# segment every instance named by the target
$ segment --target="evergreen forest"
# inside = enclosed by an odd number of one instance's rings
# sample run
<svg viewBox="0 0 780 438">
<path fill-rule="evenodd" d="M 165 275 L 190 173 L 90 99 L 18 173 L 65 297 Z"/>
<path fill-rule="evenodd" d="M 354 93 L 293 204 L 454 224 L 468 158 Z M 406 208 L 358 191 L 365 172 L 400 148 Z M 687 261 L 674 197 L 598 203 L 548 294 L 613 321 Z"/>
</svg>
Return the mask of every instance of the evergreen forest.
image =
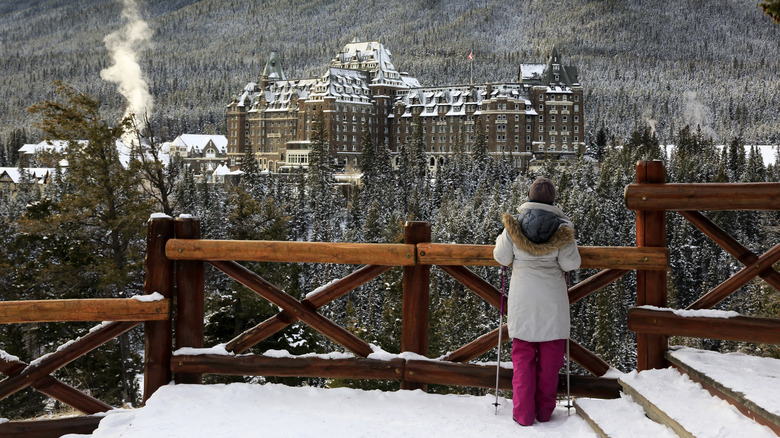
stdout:
<svg viewBox="0 0 780 438">
<path fill-rule="evenodd" d="M 405 221 L 430 221 L 433 242 L 491 244 L 502 230 L 501 215 L 526 202 L 529 185 L 539 175 L 558 183 L 557 202 L 575 224 L 578 243 L 585 246 L 635 246 L 635 214 L 624 207 L 623 188 L 633 181 L 636 160 L 663 159 L 669 182 L 780 182 L 780 156 L 767 165 L 753 143 L 778 143 L 780 31 L 752 0 L 570 1 L 374 1 L 184 0 L 144 3 L 145 17 L 155 35 L 139 58 L 156 103 L 143 130 L 123 116 L 125 102 L 114 85 L 98 78 L 110 62 L 102 39 L 120 25 L 121 4 L 105 0 L 31 0 L 0 3 L 0 166 L 16 166 L 20 145 L 47 138 L 67 140 L 68 171 L 57 171 L 44 193 L 30 175 L 24 175 L 15 195 L 0 192 L 0 292 L 3 300 L 128 297 L 143 294 L 146 222 L 153 213 L 198 217 L 204 238 L 393 243 L 402 241 Z M 584 88 L 589 150 L 573 161 L 543 161 L 537 169 L 521 175 L 509 165 L 511 156 L 489 157 L 481 134 L 468 155 L 463 144 L 437 174 L 430 174 L 420 131 L 401 150 L 400 167 L 392 168 L 390 151 L 364 135 L 362 185 L 346 185 L 335 181 L 321 121 L 314 129 L 309 170 L 283 175 L 263 174 L 251 154 L 243 158 L 241 182 L 231 186 L 202 183 L 181 162 L 162 163 L 158 145 L 182 133 L 224 133 L 225 104 L 249 81 L 257 81 L 270 50 L 278 51 L 289 78 L 320 75 L 332 56 L 355 35 L 364 40 L 379 39 L 393 52 L 393 63 L 428 85 L 468 82 L 468 52 L 475 52 L 474 81 L 514 81 L 520 62 L 542 62 L 554 44 L 562 50 L 565 61 L 578 67 Z M 572 338 L 624 372 L 635 368 L 635 336 L 625 327 L 626 311 L 636 303 L 636 276 L 629 275 L 572 306 Z M 138 406 L 143 364 L 143 333 L 139 327 L 55 372 L 55 377 L 114 406 Z M 667 239 L 670 252 L 669 299 L 671 307 L 684 307 L 743 266 L 675 213 L 667 214 Z M 401 269 L 397 267 L 320 310 L 324 315 L 388 352 L 397 353 L 400 343 Z M 439 357 L 497 326 L 499 312 L 436 267 L 432 270 L 430 356 Z M 279 309 L 210 267 L 206 274 L 206 346 L 221 344 L 275 314 Z M 0 354 L 13 355 L 27 363 L 90 331 L 91 323 L 0 324 Z M 245 265 L 297 299 L 357 268 L 343 265 L 249 263 Z M 763 253 L 779 240 L 778 212 L 717 212 L 707 216 L 755 253 Z M 304 324 L 294 324 L 250 351 L 285 350 L 291 354 L 327 353 L 340 349 Z M 775 317 L 780 313 L 780 293 L 756 280 L 718 306 L 748 315 Z M 60 410 L 59 404 L 28 388 L 0 402 L 0 417 L 14 419 Z M 245 381 L 391 389 L 396 383 L 282 378 L 235 378 L 204 376 L 207 382 Z M 672 343 L 780 358 L 777 346 L 672 338 Z M 128 165 L 123 165 L 114 141 L 130 133 L 147 149 Z M 500 268 L 474 268 L 475 272 L 498 288 L 501 281 Z M 432 387 L 436 392 L 481 392 L 472 388 Z M 595 273 L 581 269 L 571 276 L 574 284 Z M 476 361 L 496 361 L 495 350 Z"/>
<path fill-rule="evenodd" d="M 431 174 L 424 155 L 425 145 L 419 128 L 403 151 L 400 167 L 392 169 L 390 151 L 364 135 L 363 153 L 364 175 L 360 187 L 335 182 L 321 118 L 315 123 L 310 169 L 280 176 L 261 172 L 251 153 L 244 158 L 242 180 L 236 185 L 199 184 L 190 170 L 175 161 L 166 166 L 152 158 L 123 166 L 114 142 L 128 131 L 143 138 L 151 158 L 156 146 L 152 123 L 141 133 L 126 119 L 113 125 L 100 116 L 100 102 L 60 83 L 57 101 L 44 101 L 30 108 L 47 136 L 72 140 L 66 152 L 70 167 L 66 172 L 57 172 L 44 193 L 28 176 L 16 195 L 0 197 L 0 289 L 5 300 L 136 296 L 143 293 L 146 222 L 153 213 L 199 217 L 204 238 L 395 243 L 403 241 L 403 224 L 410 219 L 431 222 L 433 242 L 492 244 L 502 229 L 501 216 L 525 202 L 531 181 L 542 174 L 558 182 L 557 203 L 574 221 L 580 246 L 635 246 L 635 214 L 624 207 L 623 188 L 634 180 L 634 164 L 641 159 L 662 159 L 667 167 L 667 181 L 699 182 L 780 181 L 780 160 L 767 166 L 755 147 L 747 149 L 737 136 L 725 147 L 718 147 L 699 128 L 681 127 L 674 140 L 679 146 L 668 153 L 649 126 L 632 133 L 624 144 L 609 143 L 603 130 L 588 154 L 567 162 L 548 161 L 529 174 L 518 174 L 510 165 L 512 156 L 489 157 L 484 135 L 478 135 L 473 154 L 464 154 L 462 146 L 437 174 Z M 572 306 L 573 338 L 624 372 L 635 368 L 635 336 L 626 329 L 626 311 L 635 304 L 636 278 L 631 274 Z M 142 332 L 137 328 L 56 372 L 56 377 L 114 405 L 138 405 L 144 351 Z M 677 214 L 668 213 L 667 235 L 670 252 L 669 299 L 671 307 L 683 308 L 742 266 Z M 399 353 L 402 268 L 395 268 L 319 310 L 369 343 L 392 353 Z M 497 326 L 498 311 L 434 266 L 431 287 L 430 357 L 440 357 Z M 279 309 L 212 268 L 206 275 L 206 346 L 224 343 L 276 313 Z M 94 323 L 40 323 L 0 325 L 0 349 L 28 362 L 86 333 Z M 298 299 L 357 268 L 349 265 L 247 263 L 249 268 Z M 777 212 L 717 212 L 710 217 L 754 252 L 762 253 L 780 237 Z M 305 325 L 297 323 L 251 349 L 256 354 L 285 350 L 290 354 L 329 353 L 341 349 Z M 780 310 L 780 294 L 760 281 L 752 282 L 718 307 L 750 315 L 776 316 Z M 59 406 L 30 389 L 0 402 L 3 416 L 20 418 Z M 772 346 L 679 338 L 671 342 L 711 349 L 780 357 L 780 351 Z M 252 382 L 270 381 L 299 384 L 391 389 L 396 383 L 309 379 L 245 378 Z M 480 267 L 474 271 L 497 288 L 501 280 L 500 268 Z M 571 276 L 573 285 L 596 272 L 580 269 Z M 206 376 L 207 382 L 227 382 L 242 378 Z M 469 388 L 433 387 L 438 391 L 483 391 Z M 496 361 L 494 350 L 476 361 Z M 74 140 L 89 139 L 87 147 Z"/>
<path fill-rule="evenodd" d="M 585 92 L 585 126 L 593 137 L 602 125 L 613 135 L 623 139 L 644 125 L 653 126 L 662 144 L 669 144 L 684 125 L 697 126 L 720 143 L 738 135 L 749 144 L 777 144 L 780 77 L 780 30 L 753 0 L 694 0 L 630 1 L 614 0 L 432 1 L 428 0 L 392 1 L 168 0 L 164 1 L 137 0 L 151 35 L 139 49 L 138 60 L 155 101 L 152 118 L 168 141 L 183 133 L 225 134 L 225 108 L 248 82 L 258 82 L 270 52 L 276 50 L 288 78 L 302 79 L 321 75 L 342 46 L 356 37 L 364 41 L 381 41 L 392 53 L 394 66 L 418 78 L 423 86 L 469 83 L 470 74 L 469 53 L 474 52 L 473 77 L 476 83 L 516 82 L 520 63 L 543 63 L 554 45 L 559 49 L 565 63 L 577 67 Z M 125 102 L 114 84 L 100 79 L 100 71 L 112 64 L 103 39 L 122 26 L 120 0 L 30 0 L 0 3 L 0 142 L 7 146 L 16 130 L 23 130 L 27 142 L 39 142 L 41 133 L 32 128 L 35 119 L 24 110 L 32 104 L 54 96 L 53 80 L 61 80 L 100 100 L 103 112 L 117 117 L 123 113 Z"/>
</svg>

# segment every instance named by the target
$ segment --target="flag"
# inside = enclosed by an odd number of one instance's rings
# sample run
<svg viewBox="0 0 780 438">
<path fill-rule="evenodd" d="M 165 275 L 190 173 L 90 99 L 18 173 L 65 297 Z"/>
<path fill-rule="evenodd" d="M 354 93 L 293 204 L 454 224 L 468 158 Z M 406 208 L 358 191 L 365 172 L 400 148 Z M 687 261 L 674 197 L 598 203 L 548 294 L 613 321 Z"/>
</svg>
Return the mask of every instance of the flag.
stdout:
<svg viewBox="0 0 780 438">
<path fill-rule="evenodd" d="M 471 60 L 473 59 L 473 52 L 472 50 L 468 56 L 468 59 Z"/>
</svg>

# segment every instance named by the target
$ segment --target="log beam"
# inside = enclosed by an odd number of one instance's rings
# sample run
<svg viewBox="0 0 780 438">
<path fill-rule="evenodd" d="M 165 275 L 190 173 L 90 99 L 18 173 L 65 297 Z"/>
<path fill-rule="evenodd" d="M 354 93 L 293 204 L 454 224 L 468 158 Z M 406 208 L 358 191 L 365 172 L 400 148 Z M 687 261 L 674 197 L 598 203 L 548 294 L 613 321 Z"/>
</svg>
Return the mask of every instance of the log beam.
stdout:
<svg viewBox="0 0 780 438">
<path fill-rule="evenodd" d="M 780 345 L 780 320 L 772 318 L 744 317 L 721 318 L 690 316 L 680 316 L 670 311 L 641 308 L 633 308 L 628 310 L 628 329 L 634 332 L 670 336 L 682 336 Z"/>
<path fill-rule="evenodd" d="M 392 359 L 382 360 L 362 358 L 346 359 L 331 359 L 312 357 L 287 357 L 277 358 L 251 355 L 243 356 L 207 355 L 182 355 L 174 356 L 172 371 L 235 375 L 294 377 L 318 377 L 356 379 L 404 380 L 422 385 L 427 384 L 435 384 L 495 388 L 496 365 L 465 364 L 441 361 Z M 575 396 L 586 396 L 604 398 L 619 398 L 620 387 L 615 379 L 580 376 L 571 376 L 571 394 Z M 499 389 L 511 390 L 512 369 L 501 368 L 499 374 Z M 560 375 L 558 393 L 565 393 L 565 375 Z"/>
<path fill-rule="evenodd" d="M 570 359 L 578 364 L 591 374 L 597 377 L 604 376 L 610 368 L 610 365 L 597 355 L 571 339 L 570 342 Z"/>
<path fill-rule="evenodd" d="M 310 305 L 317 309 L 325 305 L 373 279 L 392 268 L 392 266 L 367 265 L 343 278 L 312 293 L 308 297 L 301 301 L 304 305 Z M 227 351 L 241 354 L 261 341 L 294 323 L 299 319 L 287 311 L 282 311 L 243 333 L 227 343 L 226 347 Z"/>
<path fill-rule="evenodd" d="M 717 286 L 695 302 L 688 306 L 687 309 L 706 309 L 711 308 L 726 298 L 738 289 L 746 284 L 762 272 L 767 272 L 773 270 L 772 265 L 780 260 L 780 243 L 772 248 L 753 262 L 747 265 L 735 274 Z"/>
<path fill-rule="evenodd" d="M 755 183 L 689 183 L 657 184 L 646 181 L 638 181 L 625 187 L 624 196 L 627 208 L 631 210 L 644 211 L 654 210 L 659 211 L 669 210 L 678 211 L 737 210 L 780 210 L 780 183 L 761 182 Z"/>
<path fill-rule="evenodd" d="M 233 261 L 210 261 L 211 264 L 264 298 L 270 301 L 298 318 L 333 341 L 343 346 L 357 355 L 365 357 L 373 352 L 370 345 L 353 334 L 318 313 L 311 307 L 303 304 L 250 270 Z"/>
<path fill-rule="evenodd" d="M 105 299 L 73 299 L 51 300 L 3 301 L 0 304 L 0 324 L 50 322 L 99 321 L 156 321 L 169 319 L 170 300 L 166 299 L 154 301 L 142 301 L 135 299 L 107 298 Z"/>
<path fill-rule="evenodd" d="M 679 213 L 693 225 L 746 266 L 757 263 L 759 257 L 702 214 L 695 211 L 685 211 Z M 760 270 L 759 275 L 763 279 L 776 290 L 780 291 L 780 274 L 770 266 Z"/>
<path fill-rule="evenodd" d="M 666 223 L 664 211 L 649 211 L 645 209 L 636 212 L 636 246 L 645 248 L 649 247 L 666 248 Z M 651 305 L 665 308 L 667 299 L 667 281 L 666 270 L 653 271 L 639 269 L 637 273 L 637 305 Z M 646 334 L 638 334 L 637 339 L 637 367 L 640 371 L 648 369 L 663 368 L 667 366 L 664 355 L 668 347 L 668 340 L 665 336 Z M 665 186 L 665 169 L 661 161 L 639 161 L 636 165 L 636 182 L 643 186 Z"/>
<path fill-rule="evenodd" d="M 138 325 L 138 322 L 110 322 L 92 331 L 83 337 L 64 345 L 56 352 L 40 358 L 20 372 L 0 382 L 0 400 L 45 378 L 53 372 L 101 345 Z"/>
<path fill-rule="evenodd" d="M 407 351 L 427 356 L 429 346 L 430 292 L 430 266 L 419 264 L 414 266 L 404 266 L 403 271 L 402 318 L 401 341 L 401 351 Z M 405 243 L 414 245 L 431 241 L 431 228 L 430 223 L 424 222 L 410 221 L 405 224 L 404 233 Z M 418 389 L 427 390 L 426 386 L 401 380 L 401 389 Z"/>
<path fill-rule="evenodd" d="M 64 435 L 73 434 L 80 435 L 90 435 L 98 428 L 100 421 L 105 417 L 102 415 L 92 415 L 55 419 L 27 421 L 13 421 L 4 423 L 0 423 L 0 436 L 7 438 L 58 438 Z"/>
<path fill-rule="evenodd" d="M 599 272 L 593 275 L 573 286 L 569 288 L 568 294 L 570 305 L 588 296 L 620 278 L 629 272 L 628 270 L 607 269 Z"/>
<path fill-rule="evenodd" d="M 442 357 L 441 360 L 453 362 L 467 362 L 486 353 L 497 346 L 499 336 L 498 327 L 462 347 Z M 501 336 L 503 343 L 512 342 L 508 334 L 508 329 L 505 323 L 501 328 L 503 332 Z"/>
<path fill-rule="evenodd" d="M 143 290 L 145 294 L 160 293 L 167 299 L 172 300 L 174 296 L 174 263 L 164 255 L 166 241 L 174 237 L 175 229 L 173 217 L 165 216 L 149 218 L 147 229 L 147 249 L 144 263 L 145 271 Z M 147 321 L 144 325 L 144 332 L 145 342 L 143 403 L 158 389 L 171 381 L 170 369 L 170 357 L 173 344 L 173 323 L 170 318 L 163 321 Z"/>
<path fill-rule="evenodd" d="M 113 409 L 113 407 L 81 391 L 58 380 L 51 376 L 45 376 L 30 384 L 34 389 L 74 408 L 86 414 L 93 414 L 107 411 Z M 14 375 L 25 369 L 29 365 L 21 361 L 13 360 L 0 356 L 0 372 L 10 376 Z"/>
<path fill-rule="evenodd" d="M 327 359 L 315 357 L 271 357 L 254 355 L 236 356 L 206 354 L 202 355 L 175 355 L 172 361 L 172 372 L 201 373 L 228 375 L 294 377 L 320 377 L 331 378 L 400 380 L 403 376 L 404 359 L 381 360 L 362 358 L 334 359 Z"/>
<path fill-rule="evenodd" d="M 666 270 L 668 266 L 668 252 L 667 248 L 637 247 L 612 247 L 578 246 L 582 261 L 580 269 L 616 269 L 633 270 L 637 269 L 650 270 Z M 484 266 L 501 266 L 493 258 L 493 251 L 494 245 L 474 245 L 430 243 L 418 243 L 417 248 L 417 257 L 420 264 L 435 265 Z"/>
<path fill-rule="evenodd" d="M 176 330 L 175 349 L 187 347 L 196 348 L 202 348 L 204 343 L 205 293 L 205 265 L 203 261 L 197 260 L 181 260 L 176 263 L 176 285 L 177 305 L 175 326 Z M 199 239 L 201 235 L 199 218 L 181 217 L 175 220 L 175 234 L 178 239 Z M 202 376 L 198 374 L 175 374 L 174 379 L 177 384 L 197 384 L 202 383 Z"/>
<path fill-rule="evenodd" d="M 490 304 L 497 309 L 501 308 L 502 295 L 495 287 L 464 266 L 455 266 L 441 265 L 438 267 L 451 276 L 456 280 L 477 294 Z M 504 315 L 506 312 L 506 296 L 503 296 L 503 302 Z"/>
<path fill-rule="evenodd" d="M 173 260 L 244 261 L 355 264 L 410 266 L 415 264 L 415 245 L 403 244 L 391 244 L 324 242 L 276 241 L 195 240 L 189 239 L 171 239 L 166 244 L 166 256 Z"/>
</svg>

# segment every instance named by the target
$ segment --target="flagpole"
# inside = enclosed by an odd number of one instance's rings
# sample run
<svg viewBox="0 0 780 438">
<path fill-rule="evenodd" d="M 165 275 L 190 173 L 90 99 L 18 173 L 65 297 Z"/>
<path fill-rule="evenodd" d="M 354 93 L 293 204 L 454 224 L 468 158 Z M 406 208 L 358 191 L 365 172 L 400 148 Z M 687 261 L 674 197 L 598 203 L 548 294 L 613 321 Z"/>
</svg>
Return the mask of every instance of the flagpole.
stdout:
<svg viewBox="0 0 780 438">
<path fill-rule="evenodd" d="M 471 51 L 470 51 L 469 57 L 470 65 L 470 86 L 473 87 L 473 46 Z"/>
</svg>

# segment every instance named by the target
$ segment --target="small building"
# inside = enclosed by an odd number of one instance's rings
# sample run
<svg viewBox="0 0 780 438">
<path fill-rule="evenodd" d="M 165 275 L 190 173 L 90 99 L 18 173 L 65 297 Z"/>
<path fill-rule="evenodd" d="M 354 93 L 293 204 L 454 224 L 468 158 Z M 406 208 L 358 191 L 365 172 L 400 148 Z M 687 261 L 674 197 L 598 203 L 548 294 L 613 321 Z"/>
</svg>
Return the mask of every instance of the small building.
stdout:
<svg viewBox="0 0 780 438">
<path fill-rule="evenodd" d="M 0 167 L 0 194 L 10 197 L 15 196 L 19 188 L 19 184 L 26 180 L 36 184 L 40 189 L 41 193 L 45 192 L 45 188 L 51 181 L 52 174 L 56 171 L 54 168 L 28 168 L 6 167 Z"/>
<path fill-rule="evenodd" d="M 65 163 L 61 163 L 61 158 L 67 148 L 68 142 L 61 140 L 45 140 L 38 143 L 25 144 L 19 150 L 19 162 L 21 167 L 29 167 L 34 162 L 50 167 L 68 165 Z M 80 140 L 79 144 L 86 144 L 86 140 Z"/>
<path fill-rule="evenodd" d="M 163 144 L 163 149 L 172 158 L 176 157 L 182 160 L 185 166 L 191 168 L 194 174 L 200 176 L 213 174 L 220 165 L 226 164 L 227 160 L 227 137 L 220 135 L 182 134 L 177 137 L 172 141 Z"/>
</svg>

